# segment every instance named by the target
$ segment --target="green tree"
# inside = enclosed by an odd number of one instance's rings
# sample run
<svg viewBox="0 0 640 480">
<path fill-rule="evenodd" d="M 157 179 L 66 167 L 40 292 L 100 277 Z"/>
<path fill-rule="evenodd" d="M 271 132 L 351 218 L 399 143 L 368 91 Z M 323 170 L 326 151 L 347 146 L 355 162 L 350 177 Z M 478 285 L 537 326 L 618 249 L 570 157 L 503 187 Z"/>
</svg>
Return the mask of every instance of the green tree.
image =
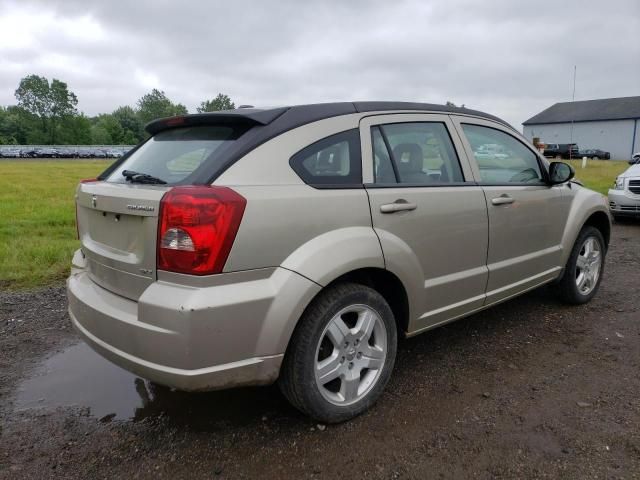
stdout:
<svg viewBox="0 0 640 480">
<path fill-rule="evenodd" d="M 121 144 L 124 135 L 124 131 L 119 121 L 110 114 L 102 114 L 97 117 L 96 125 L 101 128 L 108 132 L 112 144 Z"/>
<path fill-rule="evenodd" d="M 91 144 L 91 121 L 83 114 L 65 117 L 61 122 L 58 135 L 58 142 L 61 144 L 65 144 L 82 145 Z"/>
<path fill-rule="evenodd" d="M 91 125 L 90 133 L 91 143 L 97 145 L 109 145 L 114 143 L 112 138 L 108 131 L 102 126 L 98 124 Z"/>
<path fill-rule="evenodd" d="M 122 139 L 122 144 L 125 145 L 135 145 L 140 142 L 141 139 L 136 137 L 130 130 L 125 130 L 125 132 Z"/>
<path fill-rule="evenodd" d="M 230 110 L 235 108 L 235 104 L 227 94 L 219 93 L 213 100 L 209 100 L 203 101 L 197 109 L 198 113 L 211 112 L 225 110 Z"/>
<path fill-rule="evenodd" d="M 78 114 L 76 108 L 78 101 L 76 95 L 68 89 L 67 84 L 54 78 L 51 83 L 44 77 L 32 75 L 23 78 L 15 92 L 15 96 L 18 102 L 18 106 L 27 112 L 39 118 L 42 132 L 48 134 L 48 143 L 55 143 L 58 126 L 62 119 Z"/>
<path fill-rule="evenodd" d="M 0 106 L 0 145 L 10 145 L 19 143 L 18 137 L 19 135 L 19 122 L 16 121 L 16 116 L 11 113 L 8 108 Z"/>
<path fill-rule="evenodd" d="M 10 106 L 6 109 L 8 118 L 7 125 L 11 132 L 11 136 L 16 139 L 18 144 L 41 144 L 48 142 L 48 135 L 46 131 L 42 129 L 41 121 L 38 116 L 28 112 L 24 109 L 18 106 Z"/>
<path fill-rule="evenodd" d="M 183 115 L 188 113 L 187 108 L 181 104 L 175 104 L 166 96 L 165 92 L 154 88 L 150 93 L 146 94 L 138 100 L 137 104 L 138 108 L 138 116 L 141 122 L 145 124 L 159 118 L 168 117 L 178 115 Z"/>
<path fill-rule="evenodd" d="M 50 98 L 51 110 L 50 121 L 51 143 L 55 145 L 56 141 L 57 125 L 64 119 L 78 114 L 76 107 L 78 102 L 77 97 L 74 93 L 68 90 L 67 84 L 56 79 L 53 79 L 50 86 Z"/>
<path fill-rule="evenodd" d="M 18 88 L 15 92 L 15 96 L 18 101 L 18 106 L 30 113 L 39 117 L 42 123 L 42 129 L 46 131 L 47 127 L 47 119 L 50 114 L 50 87 L 47 78 L 34 75 L 30 75 L 21 79 Z"/>
<path fill-rule="evenodd" d="M 123 130 L 122 144 L 132 145 L 137 143 L 144 138 L 144 133 L 143 124 L 133 108 L 129 106 L 122 106 L 114 110 L 111 114 L 119 123 Z"/>
</svg>

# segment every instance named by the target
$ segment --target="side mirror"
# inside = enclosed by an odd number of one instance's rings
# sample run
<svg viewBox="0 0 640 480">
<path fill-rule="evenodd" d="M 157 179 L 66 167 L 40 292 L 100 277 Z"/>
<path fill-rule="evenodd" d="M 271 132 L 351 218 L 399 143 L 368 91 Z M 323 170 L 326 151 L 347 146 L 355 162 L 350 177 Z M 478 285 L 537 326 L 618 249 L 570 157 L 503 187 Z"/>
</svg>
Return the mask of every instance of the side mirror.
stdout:
<svg viewBox="0 0 640 480">
<path fill-rule="evenodd" d="M 551 162 L 549 169 L 549 173 L 550 183 L 553 185 L 564 183 L 569 181 L 575 176 L 575 172 L 572 166 L 566 163 L 562 162 Z"/>
</svg>

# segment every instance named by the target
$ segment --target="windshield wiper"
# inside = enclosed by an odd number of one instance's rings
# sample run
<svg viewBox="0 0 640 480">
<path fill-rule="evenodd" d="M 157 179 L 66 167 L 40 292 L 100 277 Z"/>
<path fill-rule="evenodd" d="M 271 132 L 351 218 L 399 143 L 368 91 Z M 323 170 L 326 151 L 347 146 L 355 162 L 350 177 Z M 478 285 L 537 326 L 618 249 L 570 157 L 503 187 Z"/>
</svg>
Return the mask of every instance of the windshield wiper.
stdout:
<svg viewBox="0 0 640 480">
<path fill-rule="evenodd" d="M 130 170 L 125 170 L 121 172 L 127 181 L 134 183 L 149 184 L 166 184 L 167 182 L 157 177 L 147 174 Z"/>
</svg>

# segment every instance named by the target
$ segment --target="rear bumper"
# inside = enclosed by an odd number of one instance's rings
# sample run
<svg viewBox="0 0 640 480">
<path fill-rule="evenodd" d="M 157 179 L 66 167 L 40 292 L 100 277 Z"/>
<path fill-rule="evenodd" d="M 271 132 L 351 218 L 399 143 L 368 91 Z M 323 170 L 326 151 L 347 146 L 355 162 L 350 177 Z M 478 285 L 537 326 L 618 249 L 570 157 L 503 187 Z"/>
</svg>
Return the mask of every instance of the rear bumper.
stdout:
<svg viewBox="0 0 640 480">
<path fill-rule="evenodd" d="M 618 190 L 610 189 L 608 193 L 609 206 L 611 214 L 615 216 L 619 216 L 640 217 L 640 195 L 635 195 L 625 190 Z"/>
<path fill-rule="evenodd" d="M 74 327 L 86 342 L 101 355 L 125 369 L 154 382 L 187 391 L 224 389 L 237 386 L 269 384 L 276 380 L 288 341 L 295 325 L 308 301 L 319 291 L 319 286 L 294 272 L 278 268 L 218 275 L 214 286 L 196 288 L 156 281 L 144 292 L 137 302 L 114 294 L 94 283 L 84 269 L 74 269 L 67 283 L 70 317 Z"/>
</svg>

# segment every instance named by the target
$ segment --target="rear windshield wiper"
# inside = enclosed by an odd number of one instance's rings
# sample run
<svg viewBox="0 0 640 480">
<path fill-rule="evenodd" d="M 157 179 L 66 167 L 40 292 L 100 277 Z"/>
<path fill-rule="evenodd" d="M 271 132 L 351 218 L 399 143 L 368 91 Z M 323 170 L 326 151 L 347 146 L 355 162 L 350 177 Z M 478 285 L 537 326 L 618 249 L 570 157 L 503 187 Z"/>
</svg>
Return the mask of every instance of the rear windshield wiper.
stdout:
<svg viewBox="0 0 640 480">
<path fill-rule="evenodd" d="M 134 183 L 149 184 L 166 184 L 167 182 L 157 177 L 147 174 L 130 170 L 125 170 L 121 172 L 127 181 Z"/>
</svg>

